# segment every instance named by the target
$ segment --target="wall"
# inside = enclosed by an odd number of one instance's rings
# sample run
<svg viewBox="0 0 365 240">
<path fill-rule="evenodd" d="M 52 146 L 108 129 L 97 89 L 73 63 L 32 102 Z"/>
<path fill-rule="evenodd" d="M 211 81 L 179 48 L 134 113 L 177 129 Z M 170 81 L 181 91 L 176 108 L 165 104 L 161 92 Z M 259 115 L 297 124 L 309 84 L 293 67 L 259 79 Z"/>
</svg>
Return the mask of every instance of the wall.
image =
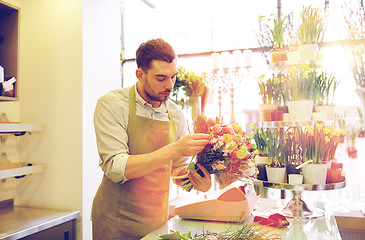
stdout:
<svg viewBox="0 0 365 240">
<path fill-rule="evenodd" d="M 91 222 L 89 221 L 92 201 L 102 177 L 102 172 L 98 164 L 98 156 L 94 132 L 93 119 L 94 108 L 98 97 L 110 90 L 121 87 L 120 70 L 120 59 L 121 15 L 119 1 L 113 0 L 89 0 L 83 2 L 83 74 L 82 105 L 83 119 L 82 123 L 83 133 L 83 218 L 83 239 L 87 240 L 91 238 Z"/>
</svg>

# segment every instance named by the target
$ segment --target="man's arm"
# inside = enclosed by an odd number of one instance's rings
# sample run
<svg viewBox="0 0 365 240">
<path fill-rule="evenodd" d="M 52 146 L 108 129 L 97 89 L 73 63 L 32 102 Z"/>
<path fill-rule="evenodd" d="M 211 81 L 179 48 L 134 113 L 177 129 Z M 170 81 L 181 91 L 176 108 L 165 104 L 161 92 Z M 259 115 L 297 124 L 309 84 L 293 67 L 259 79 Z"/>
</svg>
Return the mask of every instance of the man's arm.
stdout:
<svg viewBox="0 0 365 240">
<path fill-rule="evenodd" d="M 176 142 L 172 143 L 161 148 L 153 152 L 147 154 L 133 155 L 129 156 L 126 164 L 125 171 L 125 178 L 130 179 L 141 177 L 146 175 L 158 169 L 162 165 L 167 163 L 173 159 L 182 156 L 192 156 L 202 151 L 206 144 L 208 144 L 210 140 L 210 135 L 206 134 L 190 134 L 185 136 Z"/>
</svg>

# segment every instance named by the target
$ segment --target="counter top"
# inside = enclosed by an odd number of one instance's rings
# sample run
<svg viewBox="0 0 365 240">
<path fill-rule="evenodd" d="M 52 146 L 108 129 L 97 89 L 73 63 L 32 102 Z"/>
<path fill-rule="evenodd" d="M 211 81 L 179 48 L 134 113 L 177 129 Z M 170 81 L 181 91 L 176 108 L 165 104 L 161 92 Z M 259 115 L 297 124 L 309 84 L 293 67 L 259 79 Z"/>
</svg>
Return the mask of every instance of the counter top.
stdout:
<svg viewBox="0 0 365 240">
<path fill-rule="evenodd" d="M 299 240 L 304 239 L 317 240 L 342 240 L 336 223 L 335 217 L 330 213 L 326 212 L 325 216 L 320 218 L 296 220 L 297 219 L 287 219 L 290 223 L 289 227 L 280 229 L 265 226 L 257 224 L 255 224 L 255 229 L 274 235 L 279 236 L 283 239 L 294 239 Z M 180 233 L 191 231 L 192 235 L 197 234 L 201 234 L 208 231 L 210 232 L 219 233 L 229 229 L 231 227 L 236 228 L 241 225 L 237 223 L 230 223 L 206 221 L 182 219 L 177 216 L 174 216 L 165 224 L 143 238 L 141 240 L 154 240 L 159 239 L 158 235 L 170 233 L 171 230 L 176 231 L 180 231 Z M 270 212 L 277 212 L 283 204 L 282 200 L 265 199 L 261 199 L 255 212 L 255 214 L 259 215 L 257 211 L 261 214 L 267 214 L 266 209 Z M 253 218 L 251 215 L 250 217 L 246 219 L 244 223 L 248 223 L 252 222 Z"/>
<path fill-rule="evenodd" d="M 80 211 L 69 211 L 49 210 L 37 208 L 24 207 L 18 206 L 0 209 L 0 240 L 10 240 L 17 239 L 28 236 L 35 233 L 48 229 L 55 226 L 75 219 L 80 216 Z"/>
</svg>

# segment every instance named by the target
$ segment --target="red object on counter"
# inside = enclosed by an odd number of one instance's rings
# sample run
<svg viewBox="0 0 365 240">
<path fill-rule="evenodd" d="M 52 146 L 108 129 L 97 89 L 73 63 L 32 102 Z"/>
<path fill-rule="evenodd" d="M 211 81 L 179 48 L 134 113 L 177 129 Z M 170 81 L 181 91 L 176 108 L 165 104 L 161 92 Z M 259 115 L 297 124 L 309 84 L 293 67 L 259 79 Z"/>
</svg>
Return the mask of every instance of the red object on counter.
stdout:
<svg viewBox="0 0 365 240">
<path fill-rule="evenodd" d="M 259 216 L 255 216 L 253 221 L 259 223 L 259 224 L 268 226 L 272 227 L 281 228 L 285 227 L 289 225 L 289 223 L 286 218 L 286 217 L 282 215 L 277 213 L 278 214 L 273 214 L 271 215 L 267 218 Z"/>
</svg>

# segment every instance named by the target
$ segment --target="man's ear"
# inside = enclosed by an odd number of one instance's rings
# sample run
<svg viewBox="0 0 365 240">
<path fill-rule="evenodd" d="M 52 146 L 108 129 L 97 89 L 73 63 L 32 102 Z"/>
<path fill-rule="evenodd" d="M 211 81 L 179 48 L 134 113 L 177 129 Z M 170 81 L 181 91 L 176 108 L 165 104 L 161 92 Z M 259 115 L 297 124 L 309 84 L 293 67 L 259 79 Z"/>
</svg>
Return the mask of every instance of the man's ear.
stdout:
<svg viewBox="0 0 365 240">
<path fill-rule="evenodd" d="M 136 78 L 137 76 L 138 80 L 140 80 L 144 77 L 143 76 L 144 73 L 142 69 L 138 68 L 136 71 Z"/>
</svg>

